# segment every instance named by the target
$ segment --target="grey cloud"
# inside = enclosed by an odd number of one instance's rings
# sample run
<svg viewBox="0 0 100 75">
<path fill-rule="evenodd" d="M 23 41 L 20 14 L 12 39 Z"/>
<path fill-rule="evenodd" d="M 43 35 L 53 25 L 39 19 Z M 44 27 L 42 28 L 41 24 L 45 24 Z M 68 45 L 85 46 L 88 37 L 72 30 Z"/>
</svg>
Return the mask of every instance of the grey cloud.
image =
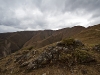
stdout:
<svg viewBox="0 0 100 75">
<path fill-rule="evenodd" d="M 100 0 L 0 0 L 0 32 L 7 32 L 7 29 L 1 29 L 4 27 L 8 27 L 8 33 L 10 28 L 10 31 L 19 30 L 27 30 L 28 28 L 35 29 L 59 29 L 70 26 L 73 26 L 77 24 L 82 24 L 83 26 L 97 24 L 95 23 L 99 23 L 100 16 L 99 11 L 100 13 Z"/>
<path fill-rule="evenodd" d="M 22 30 L 17 28 L 8 26 L 2 25 L 0 25 L 0 33 L 3 32 L 10 32 L 14 31 L 12 32 L 18 31 L 22 31 Z"/>
<path fill-rule="evenodd" d="M 73 10 L 80 9 L 84 9 L 88 11 L 92 11 L 98 9 L 99 9 L 100 5 L 100 0 L 66 0 L 65 4 L 66 8 L 64 9 L 68 10 L 66 9 Z"/>
</svg>

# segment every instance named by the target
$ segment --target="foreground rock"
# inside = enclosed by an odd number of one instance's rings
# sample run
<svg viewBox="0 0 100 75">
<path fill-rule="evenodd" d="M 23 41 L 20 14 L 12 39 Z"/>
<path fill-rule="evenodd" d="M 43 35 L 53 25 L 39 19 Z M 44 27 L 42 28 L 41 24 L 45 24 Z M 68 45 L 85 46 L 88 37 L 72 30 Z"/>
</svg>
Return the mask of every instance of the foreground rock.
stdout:
<svg viewBox="0 0 100 75">
<path fill-rule="evenodd" d="M 0 75 L 40 75 L 44 74 L 51 75 L 66 75 L 69 71 L 69 74 L 67 75 L 71 75 L 72 73 L 76 75 L 81 75 L 77 73 L 79 73 L 88 75 L 100 75 L 100 69 L 99 57 L 96 56 L 99 55 L 96 51 L 92 50 L 84 45 L 81 41 L 72 39 L 65 39 L 52 45 L 50 45 L 40 49 L 22 49 L 22 50 L 15 53 L 10 56 L 0 60 Z M 91 74 L 92 71 L 96 73 Z"/>
<path fill-rule="evenodd" d="M 93 47 L 93 51 L 94 50 L 98 52 L 100 52 L 100 44 L 96 45 Z"/>
<path fill-rule="evenodd" d="M 71 67 L 71 66 L 76 64 L 79 63 L 77 64 L 82 64 L 94 62 L 96 61 L 94 57 L 85 50 L 81 50 L 84 46 L 84 44 L 81 44 L 83 43 L 77 40 L 71 39 L 67 39 L 58 43 L 57 44 L 56 46 L 51 46 L 47 48 L 46 47 L 43 53 L 36 58 L 35 59 L 35 60 L 28 61 L 24 62 L 20 65 L 20 67 L 24 67 L 28 68 L 25 70 L 32 70 L 37 69 L 43 67 L 44 67 L 49 64 L 57 64 L 59 62 L 65 64 L 67 65 L 65 66 Z"/>
</svg>

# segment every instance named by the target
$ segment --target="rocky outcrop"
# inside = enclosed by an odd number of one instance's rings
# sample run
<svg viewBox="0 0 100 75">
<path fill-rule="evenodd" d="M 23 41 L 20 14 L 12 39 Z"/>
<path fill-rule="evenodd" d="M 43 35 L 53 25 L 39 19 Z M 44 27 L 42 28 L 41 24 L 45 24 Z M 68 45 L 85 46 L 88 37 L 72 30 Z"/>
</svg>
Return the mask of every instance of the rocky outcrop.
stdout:
<svg viewBox="0 0 100 75">
<path fill-rule="evenodd" d="M 49 64 L 57 64 L 57 62 L 59 62 L 67 64 L 67 66 L 71 66 L 73 64 L 77 63 L 81 64 L 86 63 L 95 62 L 95 60 L 87 51 L 83 50 L 79 50 L 77 49 L 81 47 L 82 49 L 84 46 L 81 41 L 76 40 L 72 39 L 68 39 L 67 39 L 65 44 L 65 42 L 61 42 L 57 43 L 57 44 L 56 46 L 52 46 L 45 48 L 44 52 L 43 52 L 36 58 L 34 60 L 28 61 L 21 63 L 20 67 L 24 67 L 28 68 L 25 70 L 32 70 L 37 69 L 43 67 L 44 67 Z M 70 40 L 74 40 L 72 41 L 69 43 Z M 27 58 L 26 56 L 25 58 Z"/>
<path fill-rule="evenodd" d="M 8 56 L 9 57 L 5 57 L 5 58 L 0 60 L 1 65 L 0 66 L 0 75 L 4 75 L 4 74 L 8 75 L 9 73 L 9 75 L 13 74 L 26 75 L 36 74 L 37 75 L 47 74 L 49 75 L 48 73 L 57 75 L 60 73 L 60 75 L 62 74 L 65 73 L 64 75 L 68 74 L 67 73 L 68 72 L 72 72 L 70 73 L 69 74 L 80 71 L 80 73 L 85 74 L 90 72 L 86 69 L 88 65 L 89 69 L 90 69 L 91 65 L 93 69 L 92 71 L 94 70 L 94 66 L 98 63 L 99 64 L 97 56 L 94 56 L 94 52 L 98 54 L 99 55 L 97 52 L 93 51 L 91 51 L 91 48 L 87 48 L 81 41 L 73 39 L 66 39 L 61 41 L 45 47 L 43 48 L 38 49 L 28 48 L 28 49 L 26 48 L 19 51 Z M 57 74 L 55 74 L 55 70 L 57 70 L 56 73 Z M 79 73 L 75 74 L 77 75 Z M 59 73 L 58 72 L 59 70 Z M 62 70 L 62 73 L 61 72 Z M 65 72 L 66 71 L 66 74 Z"/>
</svg>

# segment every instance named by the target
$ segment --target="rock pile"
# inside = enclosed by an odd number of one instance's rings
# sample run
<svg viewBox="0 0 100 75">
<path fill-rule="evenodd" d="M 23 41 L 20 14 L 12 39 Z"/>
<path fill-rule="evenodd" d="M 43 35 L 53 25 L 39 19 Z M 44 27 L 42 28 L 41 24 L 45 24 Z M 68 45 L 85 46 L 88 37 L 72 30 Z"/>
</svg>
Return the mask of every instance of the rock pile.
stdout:
<svg viewBox="0 0 100 75">
<path fill-rule="evenodd" d="M 63 47 L 48 47 L 41 55 L 34 60 L 33 60 L 29 62 L 25 62 L 20 66 L 22 67 L 27 65 L 27 69 L 30 70 L 30 69 L 34 69 L 45 66 L 47 64 L 52 62 L 56 62 L 59 58 L 59 55 L 60 53 L 63 49 Z M 66 50 L 67 50 L 67 49 L 66 48 Z"/>
<path fill-rule="evenodd" d="M 24 62 L 29 60 L 30 59 L 34 57 L 37 52 L 38 51 L 35 50 L 31 51 L 27 52 L 29 51 L 23 51 L 23 54 L 17 54 L 15 58 L 14 62 L 20 65 L 24 63 Z"/>
</svg>

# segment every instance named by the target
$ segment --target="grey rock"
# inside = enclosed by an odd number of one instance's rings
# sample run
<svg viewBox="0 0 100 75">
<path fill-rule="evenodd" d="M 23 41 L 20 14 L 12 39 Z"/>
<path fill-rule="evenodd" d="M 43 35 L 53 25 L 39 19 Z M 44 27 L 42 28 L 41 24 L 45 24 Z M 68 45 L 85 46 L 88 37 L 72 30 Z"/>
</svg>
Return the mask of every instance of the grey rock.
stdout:
<svg viewBox="0 0 100 75">
<path fill-rule="evenodd" d="M 100 44 L 96 45 L 93 47 L 93 50 L 100 52 Z"/>
<path fill-rule="evenodd" d="M 57 43 L 58 44 L 54 47 L 55 46 L 49 46 L 47 49 L 46 47 L 44 52 L 42 52 L 42 54 L 37 57 L 37 58 L 33 60 L 28 63 L 29 62 L 25 62 L 21 65 L 23 66 L 27 66 L 27 69 L 30 70 L 37 69 L 46 65 L 49 63 L 56 63 L 59 59 L 61 52 L 66 52 L 66 53 L 70 50 L 74 50 L 75 48 L 75 46 L 79 46 L 83 45 L 80 41 L 76 40 L 75 41 L 75 45 L 71 45 L 67 46 L 64 47 L 64 46 L 65 45 L 61 46 L 61 42 Z M 30 54 L 26 54 L 28 55 L 21 57 L 21 60 L 23 57 L 24 61 L 26 57 L 27 58 L 29 55 L 30 57 Z M 36 54 L 36 50 L 35 53 L 33 51 L 33 55 Z M 20 61 L 23 62 L 22 60 Z"/>
<path fill-rule="evenodd" d="M 24 67 L 28 65 L 29 63 L 30 62 L 25 62 L 23 63 L 22 63 L 20 67 Z"/>
<path fill-rule="evenodd" d="M 46 73 L 41 74 L 44 75 L 46 75 Z"/>
<path fill-rule="evenodd" d="M 37 65 L 32 63 L 31 61 L 28 65 L 27 71 L 28 70 L 32 70 L 37 68 Z"/>
<path fill-rule="evenodd" d="M 84 46 L 84 44 L 80 41 L 76 39 L 75 40 L 75 44 L 78 46 Z"/>
</svg>

